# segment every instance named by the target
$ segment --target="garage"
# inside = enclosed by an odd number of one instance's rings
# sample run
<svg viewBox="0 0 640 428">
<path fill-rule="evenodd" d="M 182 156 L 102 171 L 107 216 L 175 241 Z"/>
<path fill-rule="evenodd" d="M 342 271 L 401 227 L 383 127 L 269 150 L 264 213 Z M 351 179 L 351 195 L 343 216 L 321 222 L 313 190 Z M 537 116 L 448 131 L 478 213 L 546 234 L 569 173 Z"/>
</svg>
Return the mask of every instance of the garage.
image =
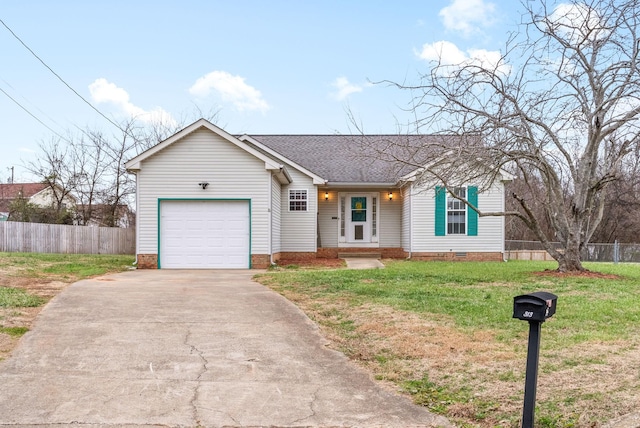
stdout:
<svg viewBox="0 0 640 428">
<path fill-rule="evenodd" d="M 159 267 L 166 268 L 206 269 L 219 268 L 250 268 L 250 208 L 248 200 L 160 200 L 159 219 L 160 242 Z"/>
</svg>

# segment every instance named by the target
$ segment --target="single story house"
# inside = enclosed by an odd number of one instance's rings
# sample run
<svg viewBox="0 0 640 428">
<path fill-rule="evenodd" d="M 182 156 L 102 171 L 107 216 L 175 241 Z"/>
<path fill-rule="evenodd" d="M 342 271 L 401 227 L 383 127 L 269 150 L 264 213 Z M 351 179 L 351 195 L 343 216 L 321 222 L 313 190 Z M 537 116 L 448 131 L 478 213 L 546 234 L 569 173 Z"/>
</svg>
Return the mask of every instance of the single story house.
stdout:
<svg viewBox="0 0 640 428">
<path fill-rule="evenodd" d="M 438 186 L 427 187 L 414 179 L 406 164 L 400 168 L 372 157 L 360 156 L 357 140 L 363 136 L 328 135 L 250 135 L 234 136 L 202 118 L 127 162 L 126 169 L 136 175 L 137 262 L 139 268 L 264 268 L 281 259 L 336 258 L 358 253 L 366 253 L 380 257 L 444 260 L 504 260 L 504 217 L 482 217 Z M 481 210 L 504 211 L 504 182 L 498 181 L 490 189 L 480 192 L 473 183 L 454 189 Z M 505 172 L 504 181 L 512 179 Z"/>
</svg>

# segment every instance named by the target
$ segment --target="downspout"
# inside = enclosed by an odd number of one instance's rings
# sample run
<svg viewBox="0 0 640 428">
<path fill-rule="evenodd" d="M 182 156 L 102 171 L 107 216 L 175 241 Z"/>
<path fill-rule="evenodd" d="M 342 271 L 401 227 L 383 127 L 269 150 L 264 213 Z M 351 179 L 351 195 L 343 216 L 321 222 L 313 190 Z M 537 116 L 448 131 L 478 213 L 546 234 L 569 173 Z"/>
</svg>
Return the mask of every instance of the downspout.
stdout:
<svg viewBox="0 0 640 428">
<path fill-rule="evenodd" d="M 508 259 L 506 252 L 505 245 L 505 230 L 506 216 L 502 215 L 504 216 L 501 216 L 502 246 L 503 261 L 507 263 Z M 502 201 L 502 205 L 501 209 L 504 214 L 506 207 L 505 195 L 504 194 L 505 190 L 504 181 L 501 181 L 503 187 L 502 188 L 501 197 Z"/>
<path fill-rule="evenodd" d="M 139 182 L 138 178 L 139 178 L 137 173 L 135 173 L 136 179 L 136 192 L 135 196 L 136 212 L 136 234 L 135 259 L 134 263 L 132 265 L 138 267 L 139 241 L 139 220 L 140 218 L 138 198 L 139 196 Z"/>
<path fill-rule="evenodd" d="M 272 206 L 273 202 L 272 198 L 274 173 L 272 172 L 270 175 L 269 183 L 268 210 L 268 237 L 269 259 L 269 264 L 272 265 L 274 264 L 273 257 L 272 228 L 273 222 L 273 211 Z M 282 171 L 282 167 L 280 170 Z"/>
<path fill-rule="evenodd" d="M 408 255 L 406 260 L 410 260 L 412 258 L 413 224 L 413 218 L 412 201 L 411 194 L 405 196 L 408 198 L 409 212 L 409 235 L 408 233 L 409 247 Z M 404 204 L 405 195 L 401 186 L 400 190 L 403 202 Z"/>
</svg>

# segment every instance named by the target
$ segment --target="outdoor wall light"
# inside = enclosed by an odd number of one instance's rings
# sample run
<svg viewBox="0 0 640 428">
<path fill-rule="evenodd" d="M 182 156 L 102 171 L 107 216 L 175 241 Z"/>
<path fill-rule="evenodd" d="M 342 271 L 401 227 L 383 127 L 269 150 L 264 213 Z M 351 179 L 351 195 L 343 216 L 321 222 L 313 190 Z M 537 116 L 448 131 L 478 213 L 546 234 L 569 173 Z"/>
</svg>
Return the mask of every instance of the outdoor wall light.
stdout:
<svg viewBox="0 0 640 428">
<path fill-rule="evenodd" d="M 325 192 L 324 196 L 325 200 L 328 200 L 329 198 L 329 193 L 327 192 Z"/>
<path fill-rule="evenodd" d="M 388 194 L 388 199 L 391 201 L 393 198 L 393 194 L 394 193 L 390 192 Z"/>
<path fill-rule="evenodd" d="M 197 184 L 203 189 L 201 190 L 205 190 L 208 187 L 209 183 L 207 182 L 201 182 Z"/>
</svg>

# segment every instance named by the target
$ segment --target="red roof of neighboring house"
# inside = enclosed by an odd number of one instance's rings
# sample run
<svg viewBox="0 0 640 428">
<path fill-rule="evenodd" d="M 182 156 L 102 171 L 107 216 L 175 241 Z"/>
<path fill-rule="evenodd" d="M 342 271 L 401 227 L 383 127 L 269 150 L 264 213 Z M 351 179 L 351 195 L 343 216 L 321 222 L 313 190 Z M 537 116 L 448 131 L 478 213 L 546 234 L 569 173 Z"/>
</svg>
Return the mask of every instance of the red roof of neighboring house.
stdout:
<svg viewBox="0 0 640 428">
<path fill-rule="evenodd" d="M 11 184 L 0 184 L 0 212 L 8 212 L 12 201 L 21 196 L 27 199 L 48 187 L 48 185 L 43 183 L 15 183 Z"/>
<path fill-rule="evenodd" d="M 14 199 L 20 196 L 28 198 L 47 188 L 49 184 L 41 183 L 15 183 L 11 184 L 0 184 L 0 200 L 5 199 Z"/>
</svg>

